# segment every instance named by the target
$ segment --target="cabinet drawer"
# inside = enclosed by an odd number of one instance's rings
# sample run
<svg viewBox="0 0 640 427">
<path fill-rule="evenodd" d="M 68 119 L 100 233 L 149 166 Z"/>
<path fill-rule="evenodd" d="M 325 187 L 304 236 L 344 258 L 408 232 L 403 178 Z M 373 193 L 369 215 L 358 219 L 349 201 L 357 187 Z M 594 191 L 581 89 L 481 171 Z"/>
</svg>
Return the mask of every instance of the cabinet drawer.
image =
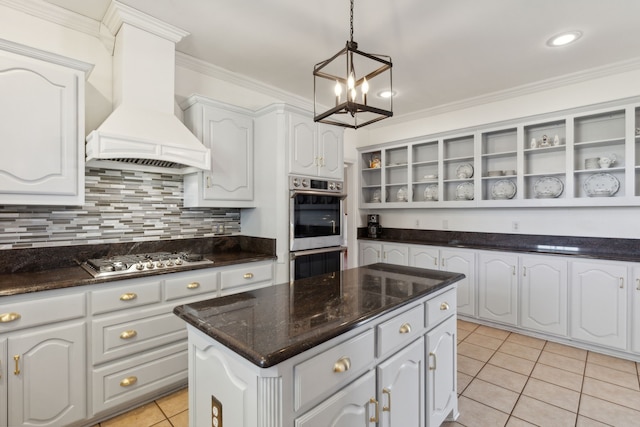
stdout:
<svg viewBox="0 0 640 427">
<path fill-rule="evenodd" d="M 453 289 L 431 299 L 426 302 L 427 312 L 426 322 L 427 328 L 431 328 L 456 312 L 456 291 Z"/>
<path fill-rule="evenodd" d="M 218 273 L 213 269 L 205 269 L 206 272 L 198 273 L 178 273 L 172 274 L 170 278 L 165 279 L 163 284 L 165 299 L 169 301 L 181 298 L 198 295 L 206 293 L 217 292 L 218 284 Z"/>
<path fill-rule="evenodd" d="M 374 359 L 374 330 L 369 330 L 345 342 L 339 344 L 294 367 L 295 401 L 295 411 L 299 410 L 323 394 L 336 390 L 341 385 L 354 379 L 370 366 Z"/>
<path fill-rule="evenodd" d="M 156 278 L 152 279 L 138 279 L 122 281 L 118 285 L 91 292 L 91 305 L 93 314 L 97 314 L 130 308 L 160 302 L 161 300 L 160 279 Z"/>
<path fill-rule="evenodd" d="M 148 309 L 131 313 L 108 316 L 92 321 L 92 360 L 94 364 L 102 363 L 120 357 L 127 356 L 173 342 L 186 339 L 187 335 L 185 322 L 172 313 L 171 307 L 166 306 L 158 308 Z"/>
<path fill-rule="evenodd" d="M 42 292 L 37 295 L 33 295 L 33 299 L 22 299 L 18 302 L 15 302 L 16 299 L 9 297 L 3 297 L 2 302 L 9 302 L 5 304 L 0 304 L 0 316 L 3 320 L 0 324 L 0 333 L 30 327 L 73 319 L 85 316 L 86 312 L 86 306 L 84 293 L 66 295 L 53 297 L 49 296 L 42 298 L 37 298 L 40 296 L 50 295 L 46 292 Z"/>
<path fill-rule="evenodd" d="M 135 358 L 130 358 L 92 371 L 93 385 L 93 415 L 117 406 L 130 404 L 147 396 L 157 396 L 159 390 L 187 383 L 188 367 L 187 342 L 183 342 L 154 351 Z"/>
<path fill-rule="evenodd" d="M 378 342 L 378 358 L 402 345 L 406 345 L 423 334 L 424 330 L 424 306 L 422 304 L 414 308 L 404 312 L 377 326 Z"/>
<path fill-rule="evenodd" d="M 266 263 L 248 263 L 241 267 L 227 270 L 221 272 L 221 290 L 255 284 L 261 282 L 273 280 L 273 266 L 271 262 Z"/>
</svg>

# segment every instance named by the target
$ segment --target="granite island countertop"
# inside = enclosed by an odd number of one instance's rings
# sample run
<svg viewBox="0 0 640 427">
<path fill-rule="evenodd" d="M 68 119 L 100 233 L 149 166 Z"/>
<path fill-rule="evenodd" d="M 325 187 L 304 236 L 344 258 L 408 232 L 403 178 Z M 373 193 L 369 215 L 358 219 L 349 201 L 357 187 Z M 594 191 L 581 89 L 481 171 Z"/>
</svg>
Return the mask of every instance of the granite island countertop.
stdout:
<svg viewBox="0 0 640 427">
<path fill-rule="evenodd" d="M 234 295 L 206 300 L 176 307 L 173 312 L 188 323 L 259 367 L 268 368 L 379 317 L 390 311 L 442 289 L 464 278 L 463 274 L 387 264 L 375 264 L 309 278 Z"/>
<path fill-rule="evenodd" d="M 275 240 L 235 235 L 219 237 L 163 240 L 139 242 L 18 249 L 0 251 L 0 297 L 77 286 L 81 286 L 155 275 L 168 274 L 175 272 L 220 267 L 244 263 L 276 259 L 275 250 Z M 176 252 L 188 251 L 202 254 L 214 263 L 203 265 L 196 265 L 180 269 L 168 269 L 151 271 L 133 276 L 116 276 L 95 278 L 80 266 L 81 262 L 88 259 L 131 253 L 148 253 L 161 251 Z"/>
</svg>

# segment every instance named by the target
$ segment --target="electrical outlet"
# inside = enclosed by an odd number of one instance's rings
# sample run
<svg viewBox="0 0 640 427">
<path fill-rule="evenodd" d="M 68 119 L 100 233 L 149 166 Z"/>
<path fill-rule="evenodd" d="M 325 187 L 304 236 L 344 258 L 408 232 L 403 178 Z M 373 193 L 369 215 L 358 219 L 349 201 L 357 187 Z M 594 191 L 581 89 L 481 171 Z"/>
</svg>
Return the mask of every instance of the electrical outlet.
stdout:
<svg viewBox="0 0 640 427">
<path fill-rule="evenodd" d="M 442 226 L 444 230 L 448 229 L 449 226 L 447 218 L 446 220 L 445 218 L 442 222 Z"/>
<path fill-rule="evenodd" d="M 512 224 L 512 231 L 518 231 L 519 229 L 519 222 L 515 221 L 513 221 Z"/>
</svg>

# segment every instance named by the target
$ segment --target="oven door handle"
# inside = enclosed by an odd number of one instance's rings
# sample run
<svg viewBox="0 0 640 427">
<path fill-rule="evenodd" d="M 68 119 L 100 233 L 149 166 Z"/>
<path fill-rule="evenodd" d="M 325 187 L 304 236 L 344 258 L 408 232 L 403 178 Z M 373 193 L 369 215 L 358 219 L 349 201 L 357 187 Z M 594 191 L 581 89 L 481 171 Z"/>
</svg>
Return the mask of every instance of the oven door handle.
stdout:
<svg viewBox="0 0 640 427">
<path fill-rule="evenodd" d="M 333 247 L 316 249 L 306 250 L 300 251 L 290 252 L 290 260 L 294 260 L 298 257 L 325 253 L 336 252 L 340 251 L 341 252 L 345 252 L 347 249 L 347 247 L 339 246 L 341 247 Z"/>
<path fill-rule="evenodd" d="M 338 198 L 341 200 L 345 199 L 348 195 L 345 193 L 333 193 L 320 191 L 308 190 L 292 190 L 290 193 L 290 198 L 293 198 L 299 195 L 325 196 L 334 197 Z"/>
</svg>

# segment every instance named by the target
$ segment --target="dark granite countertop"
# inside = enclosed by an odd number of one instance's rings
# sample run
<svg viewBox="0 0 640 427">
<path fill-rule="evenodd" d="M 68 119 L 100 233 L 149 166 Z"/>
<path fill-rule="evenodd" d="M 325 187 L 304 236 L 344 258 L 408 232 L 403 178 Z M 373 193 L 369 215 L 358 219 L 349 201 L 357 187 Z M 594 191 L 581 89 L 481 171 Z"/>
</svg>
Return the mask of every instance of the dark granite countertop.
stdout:
<svg viewBox="0 0 640 427">
<path fill-rule="evenodd" d="M 224 236 L 222 237 L 165 240 L 145 242 L 89 245 L 4 250 L 0 252 L 0 297 L 69 287 L 116 281 L 136 277 L 145 277 L 181 271 L 220 267 L 249 262 L 275 259 L 275 240 L 243 236 Z M 148 253 L 161 251 L 175 252 L 188 251 L 204 254 L 206 258 L 212 260 L 213 264 L 191 266 L 177 270 L 157 270 L 129 276 L 94 278 L 79 265 L 87 259 L 132 253 Z"/>
<path fill-rule="evenodd" d="M 631 262 L 640 262 L 640 239 L 634 239 L 564 236 L 469 232 L 433 230 L 382 228 L 382 233 L 380 237 L 373 239 L 368 237 L 366 228 L 358 228 L 358 239 L 363 240 L 393 242 L 397 243 L 431 245 L 435 246 L 516 252 L 563 255 L 590 258 Z"/>
<path fill-rule="evenodd" d="M 461 280 L 465 275 L 419 268 L 382 264 L 375 264 L 295 281 L 292 285 L 287 283 L 234 295 L 202 301 L 176 307 L 174 313 L 190 324 L 259 367 L 266 368 L 277 364 L 318 345 L 379 317 L 390 310 L 400 307 Z"/>
</svg>

